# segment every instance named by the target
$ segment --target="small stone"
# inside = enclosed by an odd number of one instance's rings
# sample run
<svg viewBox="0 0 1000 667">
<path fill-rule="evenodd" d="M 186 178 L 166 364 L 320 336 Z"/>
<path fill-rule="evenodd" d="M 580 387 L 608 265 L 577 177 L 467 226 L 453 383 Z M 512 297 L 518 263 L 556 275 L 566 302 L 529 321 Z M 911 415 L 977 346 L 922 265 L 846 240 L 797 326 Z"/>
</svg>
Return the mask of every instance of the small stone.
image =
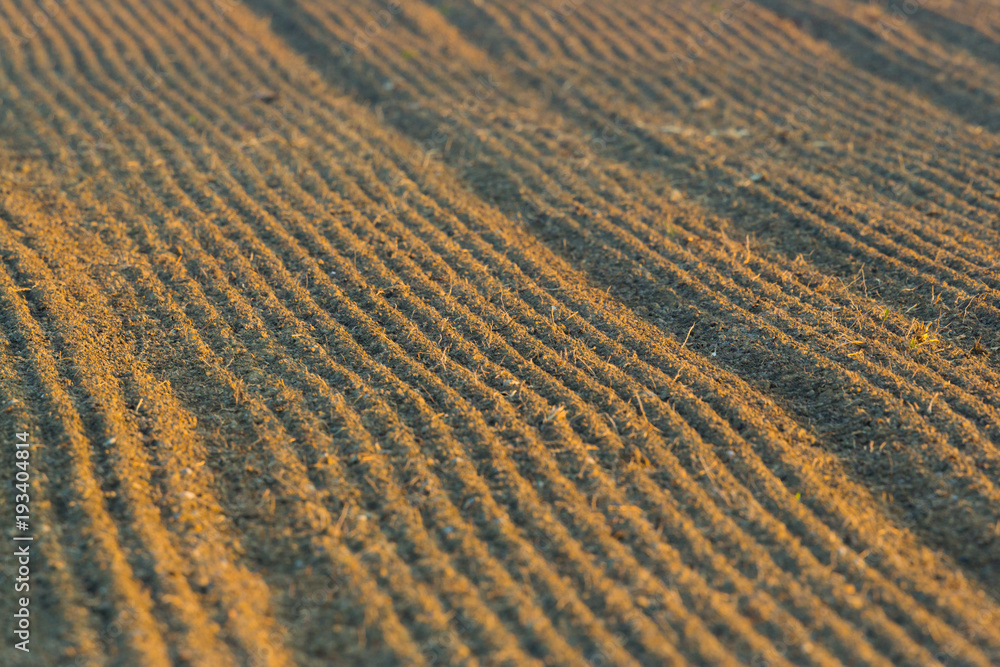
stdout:
<svg viewBox="0 0 1000 667">
<path fill-rule="evenodd" d="M 278 93 L 269 89 L 261 89 L 254 94 L 254 98 L 259 101 L 269 104 L 277 100 L 278 98 Z"/>
</svg>

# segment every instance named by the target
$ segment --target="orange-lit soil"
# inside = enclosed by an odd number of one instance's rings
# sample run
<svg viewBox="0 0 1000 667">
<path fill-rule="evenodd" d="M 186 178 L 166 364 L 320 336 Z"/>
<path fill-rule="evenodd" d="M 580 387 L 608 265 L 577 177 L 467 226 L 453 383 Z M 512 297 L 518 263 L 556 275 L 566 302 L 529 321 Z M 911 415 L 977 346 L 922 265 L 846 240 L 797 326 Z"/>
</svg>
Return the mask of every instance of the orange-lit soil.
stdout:
<svg viewBox="0 0 1000 667">
<path fill-rule="evenodd" d="M 14 558 L 3 559 L 0 663 L 34 665 L 870 665 L 1000 665 L 1000 8 L 995 1 L 908 2 L 898 8 L 852 0 L 678 2 L 569 0 L 155 0 L 0 0 L 0 443 L 23 431 L 32 436 L 32 654 L 13 649 Z M 0 472 L 0 527 L 13 535 L 15 458 L 5 445 Z"/>
</svg>

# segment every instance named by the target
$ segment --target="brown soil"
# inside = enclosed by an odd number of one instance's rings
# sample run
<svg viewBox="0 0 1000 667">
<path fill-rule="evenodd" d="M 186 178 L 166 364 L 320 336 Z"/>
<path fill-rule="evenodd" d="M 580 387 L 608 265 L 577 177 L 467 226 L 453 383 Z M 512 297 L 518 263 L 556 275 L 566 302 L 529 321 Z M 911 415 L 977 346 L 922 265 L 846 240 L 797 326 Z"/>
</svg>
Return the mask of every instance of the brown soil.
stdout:
<svg viewBox="0 0 1000 667">
<path fill-rule="evenodd" d="M 313 0 L 0 0 L 0 426 L 5 441 L 21 430 L 33 437 L 32 654 L 11 648 L 14 559 L 6 558 L 0 598 L 4 665 L 582 665 L 1000 665 L 1000 10 L 994 0 L 877 4 L 853 0 L 677 2 L 417 0 L 386 3 Z M 13 524 L 13 447 L 1 467 L 0 522 Z"/>
</svg>

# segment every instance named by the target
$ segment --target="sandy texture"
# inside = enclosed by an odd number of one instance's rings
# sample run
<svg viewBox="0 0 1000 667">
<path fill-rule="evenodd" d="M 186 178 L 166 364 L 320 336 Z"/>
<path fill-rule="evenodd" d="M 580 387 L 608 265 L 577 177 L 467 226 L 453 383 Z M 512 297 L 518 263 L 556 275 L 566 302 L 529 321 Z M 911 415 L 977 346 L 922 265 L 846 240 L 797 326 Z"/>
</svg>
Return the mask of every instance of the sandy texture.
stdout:
<svg viewBox="0 0 1000 667">
<path fill-rule="evenodd" d="M 22 429 L 33 434 L 33 653 L 13 651 L 5 619 L 0 663 L 43 665 L 935 665 L 1000 665 L 1000 7 L 995 0 L 910 2 L 897 8 L 848 0 L 682 2 L 561 0 L 245 0 L 0 0 L 0 425 L 5 441 Z M 14 458 L 4 448 L 0 524 L 12 535 Z M 13 614 L 12 559 L 4 559 L 0 620 Z"/>
</svg>

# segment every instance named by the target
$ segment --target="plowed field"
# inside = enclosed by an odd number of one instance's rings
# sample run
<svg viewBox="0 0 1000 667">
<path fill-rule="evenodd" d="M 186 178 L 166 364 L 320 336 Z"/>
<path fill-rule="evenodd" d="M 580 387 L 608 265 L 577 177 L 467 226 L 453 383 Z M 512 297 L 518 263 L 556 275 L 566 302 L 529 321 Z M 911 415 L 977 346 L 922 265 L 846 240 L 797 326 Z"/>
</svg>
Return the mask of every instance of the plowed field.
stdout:
<svg viewBox="0 0 1000 667">
<path fill-rule="evenodd" d="M 0 523 L 4 536 L 0 622 L 2 665 L 971 665 L 1000 665 L 1000 5 L 996 0 L 872 3 L 855 0 L 619 0 L 0 0 Z M 30 532 L 30 654 L 15 649 L 15 546 Z M 16 526 L 16 433 L 30 439 L 30 528 Z"/>
</svg>

